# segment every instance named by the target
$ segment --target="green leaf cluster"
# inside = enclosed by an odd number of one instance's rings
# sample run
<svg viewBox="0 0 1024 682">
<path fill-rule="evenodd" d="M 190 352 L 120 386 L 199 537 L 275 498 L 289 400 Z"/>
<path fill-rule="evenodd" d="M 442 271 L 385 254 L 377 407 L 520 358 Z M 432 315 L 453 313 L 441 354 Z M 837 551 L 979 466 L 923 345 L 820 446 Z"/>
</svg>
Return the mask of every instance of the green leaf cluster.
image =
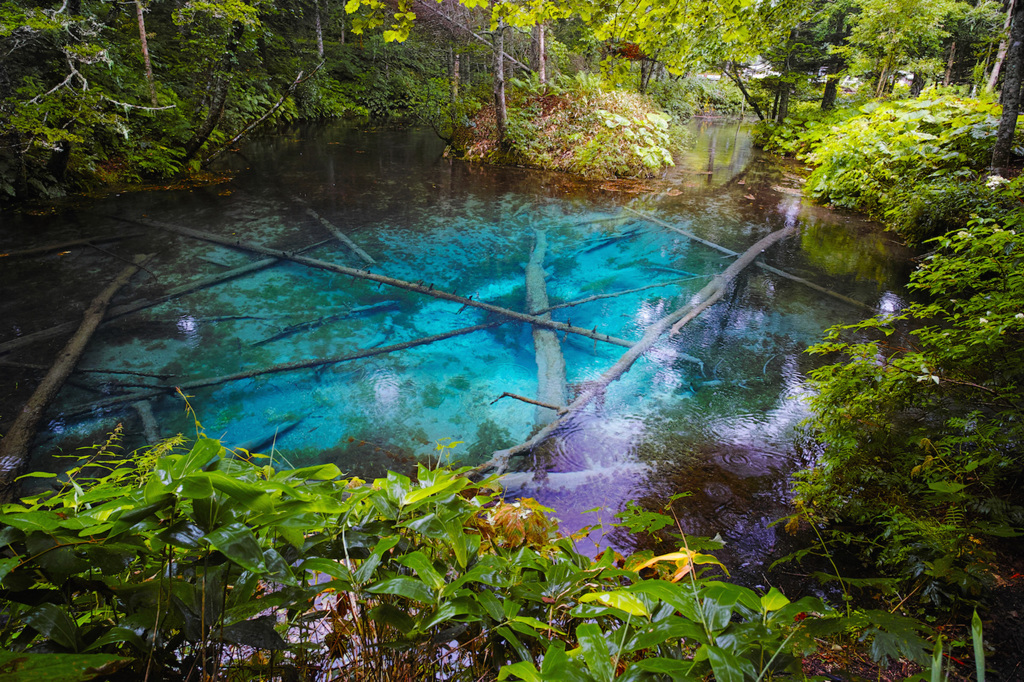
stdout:
<svg viewBox="0 0 1024 682">
<path fill-rule="evenodd" d="M 372 482 L 342 478 L 333 464 L 278 471 L 257 455 L 238 458 L 215 441 L 201 437 L 187 450 L 179 438 L 132 457 L 120 467 L 105 449 L 71 468 L 57 491 L 0 508 L 0 583 L 3 593 L 0 645 L 11 653 L 0 661 L 1 670 L 52 671 L 59 679 L 84 680 L 104 671 L 126 675 L 262 677 L 271 665 L 291 676 L 317 677 L 319 671 L 359 679 L 385 670 L 399 678 L 599 679 L 604 680 L 695 679 L 748 680 L 799 669 L 799 657 L 815 648 L 813 627 L 847 631 L 853 622 L 830 611 L 819 599 L 807 597 L 792 602 L 774 588 L 764 595 L 705 574 L 723 566 L 712 556 L 687 548 L 659 556 L 619 557 L 609 550 L 595 561 L 577 552 L 573 539 L 559 536 L 547 510 L 529 499 L 502 502 L 493 478 L 476 484 L 460 472 L 420 466 L 415 479 L 393 473 Z M 882 639 L 916 626 L 897 619 L 879 627 Z M 901 645 L 900 655 L 916 654 L 916 648 Z"/>
<path fill-rule="evenodd" d="M 911 286 L 927 298 L 895 316 L 880 316 L 860 323 L 831 329 L 825 342 L 809 350 L 840 359 L 810 374 L 817 393 L 809 400 L 814 413 L 808 428 L 825 447 L 816 466 L 800 475 L 796 488 L 799 513 L 834 522 L 833 538 L 851 544 L 892 573 L 917 583 L 924 598 L 940 603 L 950 598 L 975 596 L 991 577 L 991 560 L 999 540 L 1024 533 L 1024 504 L 1020 484 L 1024 434 L 1019 408 L 1024 401 L 1024 213 L 1019 210 L 998 220 L 975 216 L 966 228 L 930 241 L 936 249 L 912 276 Z M 1020 194 L 1011 182 L 1008 191 Z"/>
</svg>

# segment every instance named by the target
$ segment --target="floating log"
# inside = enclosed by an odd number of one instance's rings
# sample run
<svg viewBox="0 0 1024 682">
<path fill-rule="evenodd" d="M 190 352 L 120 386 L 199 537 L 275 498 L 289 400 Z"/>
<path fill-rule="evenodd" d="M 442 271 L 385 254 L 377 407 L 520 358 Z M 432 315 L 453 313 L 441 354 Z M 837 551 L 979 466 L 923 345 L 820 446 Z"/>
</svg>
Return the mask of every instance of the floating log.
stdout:
<svg viewBox="0 0 1024 682">
<path fill-rule="evenodd" d="M 760 262 L 756 262 L 755 266 L 765 271 L 798 283 L 850 305 L 869 312 L 873 315 L 879 312 L 876 308 L 857 300 L 851 298 L 803 278 Z M 741 254 L 725 247 L 701 238 L 686 230 L 670 224 L 655 217 L 624 205 L 624 209 L 644 219 L 680 234 L 692 240 L 730 256 L 735 257 Z"/>
<path fill-rule="evenodd" d="M 318 221 L 338 240 L 344 244 L 365 262 L 370 265 L 376 264 L 376 261 L 338 228 L 330 222 L 318 214 L 315 210 L 310 207 L 306 206 L 306 213 Z M 305 206 L 305 202 L 295 197 L 295 201 Z"/>
<path fill-rule="evenodd" d="M 136 219 L 118 218 L 125 221 L 166 230 L 194 238 L 235 248 L 285 259 L 311 267 L 383 284 L 427 295 L 439 299 L 459 303 L 466 307 L 473 307 L 522 322 L 563 332 L 581 335 L 596 340 L 628 348 L 634 344 L 630 341 L 605 334 L 518 312 L 483 302 L 445 292 L 430 285 L 410 282 L 374 273 L 299 255 L 294 252 L 282 251 L 190 228 L 157 221 Z"/>
<path fill-rule="evenodd" d="M 0 501 L 10 501 L 14 497 L 17 487 L 16 480 L 25 470 L 29 454 L 29 448 L 39 423 L 46 409 L 73 370 L 102 319 L 112 298 L 149 259 L 152 255 L 137 255 L 134 264 L 124 269 L 90 304 L 84 314 L 78 330 L 66 344 L 49 370 L 18 415 L 0 443 Z"/>
<path fill-rule="evenodd" d="M 691 320 L 721 298 L 728 286 L 743 269 L 749 265 L 767 248 L 778 241 L 796 232 L 795 227 L 788 227 L 772 233 L 751 246 L 745 253 L 699 292 L 692 297 L 687 304 L 660 319 L 649 327 L 640 341 L 623 354 L 617 362 L 596 380 L 587 383 L 585 388 L 560 417 L 549 424 L 524 443 L 507 449 L 496 451 L 490 460 L 476 468 L 478 472 L 492 471 L 504 472 L 511 457 L 525 454 L 531 451 L 605 390 L 609 384 L 622 376 L 640 356 L 647 352 L 664 333 L 670 329 L 675 333 L 681 325 Z"/>
<path fill-rule="evenodd" d="M 280 262 L 280 258 L 273 257 L 258 261 L 172 288 L 163 294 L 153 299 L 143 299 L 111 308 L 104 324 L 114 319 L 146 309 L 202 289 L 248 274 L 262 270 Z M 0 344 L 0 356 L 27 345 L 31 345 L 72 332 L 75 328 L 75 322 L 68 322 L 15 338 Z M 328 242 L 325 240 L 303 248 L 298 253 L 309 251 Z"/>
<path fill-rule="evenodd" d="M 62 250 L 82 245 L 91 246 L 95 243 L 100 243 L 132 238 L 140 236 L 145 233 L 133 233 L 124 235 L 115 235 L 100 237 L 93 237 L 48 244 L 36 247 L 25 249 L 6 252 L 0 252 L 0 258 L 11 257 L 20 257 L 36 255 L 53 251 Z"/>
<path fill-rule="evenodd" d="M 211 378 L 199 379 L 172 386 L 156 387 L 152 390 L 123 396 L 112 397 L 105 400 L 70 408 L 62 412 L 63 417 L 69 418 L 129 402 L 148 399 L 179 391 L 188 391 L 271 374 L 325 366 L 394 352 L 496 327 L 505 322 L 502 320 L 476 325 L 392 345 L 365 349 L 341 356 L 279 364 L 269 367 L 230 374 Z"/>
<path fill-rule="evenodd" d="M 566 383 L 566 365 L 557 336 L 552 330 L 534 326 L 532 330 L 537 367 L 538 383 L 538 409 L 535 416 L 536 423 L 541 426 L 559 413 L 559 409 L 567 403 L 568 391 Z M 549 306 L 543 264 L 546 253 L 546 231 L 534 229 L 535 240 L 525 270 L 527 310 L 545 320 L 551 320 L 550 312 L 538 314 L 538 311 Z M 553 413 L 549 405 L 557 406 Z"/>
</svg>

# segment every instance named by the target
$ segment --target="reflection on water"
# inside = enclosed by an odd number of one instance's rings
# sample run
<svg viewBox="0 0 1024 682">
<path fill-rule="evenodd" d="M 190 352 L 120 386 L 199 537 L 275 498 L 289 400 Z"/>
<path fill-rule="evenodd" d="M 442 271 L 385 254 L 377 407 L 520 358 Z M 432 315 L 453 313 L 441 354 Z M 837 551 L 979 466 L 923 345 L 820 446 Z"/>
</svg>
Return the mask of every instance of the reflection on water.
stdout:
<svg viewBox="0 0 1024 682">
<path fill-rule="evenodd" d="M 683 304 L 732 260 L 663 226 L 666 222 L 739 253 L 772 230 L 795 223 L 801 233 L 764 254 L 767 263 L 889 312 L 902 306 L 906 261 L 872 225 L 808 205 L 798 197 L 801 179 L 789 164 L 757 155 L 743 126 L 701 124 L 697 144 L 665 178 L 634 184 L 588 183 L 565 175 L 473 165 L 442 158 L 443 145 L 425 131 L 370 130 L 344 125 L 313 127 L 252 144 L 230 161 L 235 179 L 217 187 L 110 197 L 48 217 L 16 217 L 1 246 L 16 248 L 45 230 L 47 241 L 101 234 L 143 233 L 116 245 L 118 255 L 154 251 L 158 256 L 120 300 L 147 298 L 257 260 L 245 253 L 122 221 L 143 216 L 288 250 L 307 248 L 311 257 L 361 268 L 365 263 L 325 229 L 310 207 L 374 257 L 373 271 L 516 310 L 526 309 L 525 269 L 537 229 L 547 234 L 546 285 L 551 304 L 587 299 L 585 303 L 553 310 L 552 319 L 635 341 L 651 323 Z M 506 480 L 510 490 L 553 506 L 567 531 L 601 520 L 606 525 L 629 498 L 658 509 L 672 493 L 691 492 L 675 504 L 686 532 L 725 536 L 738 564 L 755 564 L 779 539 L 767 523 L 783 509 L 787 473 L 797 466 L 791 442 L 812 360 L 801 353 L 828 325 L 858 320 L 862 312 L 768 271 L 749 267 L 723 301 L 654 348 Z M 91 441 L 122 421 L 129 447 L 141 444 L 142 423 L 128 401 L 104 410 L 80 410 L 108 396 L 147 396 L 165 436 L 193 429 L 179 397 L 150 395 L 149 387 L 257 370 L 280 363 L 342 357 L 500 319 L 478 309 L 287 262 L 268 262 L 262 267 L 117 319 L 100 328 L 80 366 L 143 375 L 78 373 L 62 392 L 36 445 L 36 466 L 53 468 L 52 455 Z M 190 392 L 206 432 L 233 446 L 274 451 L 274 461 L 298 466 L 324 460 L 363 477 L 410 467 L 446 437 L 466 442 L 454 453 L 472 464 L 531 436 L 536 407 L 501 395 L 537 396 L 538 378 L 531 328 L 517 321 L 392 353 L 211 385 Z M 5 264 L 1 285 L 17 295 L 0 297 L 1 342 L 75 317 L 121 264 L 95 250 Z M 570 400 L 615 362 L 623 348 L 559 333 Z M 31 369 L 0 366 L 2 415 L 12 414 L 32 383 Z M 21 363 L 49 363 L 59 339 L 19 349 L 6 357 Z M 629 549 L 630 536 L 594 531 L 594 540 Z"/>
</svg>

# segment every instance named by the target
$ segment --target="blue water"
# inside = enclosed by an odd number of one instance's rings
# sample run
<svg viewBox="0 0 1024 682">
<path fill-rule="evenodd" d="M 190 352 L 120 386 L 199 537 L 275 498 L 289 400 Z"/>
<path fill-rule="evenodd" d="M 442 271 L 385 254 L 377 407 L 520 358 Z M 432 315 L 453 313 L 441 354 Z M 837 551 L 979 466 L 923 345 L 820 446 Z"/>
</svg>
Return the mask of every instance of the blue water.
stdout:
<svg viewBox="0 0 1024 682">
<path fill-rule="evenodd" d="M 53 214 L 12 218 L 2 247 L 85 236 L 145 232 L 129 240 L 4 265 L 1 341 L 73 317 L 121 266 L 112 254 L 157 253 L 147 275 L 138 276 L 118 300 L 128 301 L 254 261 L 257 256 L 123 221 L 146 217 L 291 251 L 332 237 L 304 208 L 312 207 L 378 261 L 372 271 L 518 310 L 525 310 L 524 268 L 538 228 L 547 233 L 547 293 L 552 304 L 659 284 L 665 285 L 554 311 L 554 319 L 630 340 L 639 339 L 648 325 L 683 304 L 731 259 L 626 209 L 634 209 L 738 252 L 783 225 L 798 225 L 801 233 L 765 253 L 765 262 L 887 311 L 903 305 L 906 257 L 872 224 L 816 207 L 799 197 L 800 173 L 784 162 L 758 156 L 743 126 L 703 124 L 695 148 L 662 178 L 636 183 L 588 182 L 557 174 L 468 164 L 443 157 L 443 145 L 423 130 L 373 130 L 350 125 L 313 127 L 249 144 L 223 168 L 231 179 L 206 187 L 114 195 L 62 206 Z M 562 433 L 544 458 L 526 457 L 507 481 L 511 490 L 554 508 L 566 531 L 611 518 L 628 499 L 657 501 L 686 489 L 694 495 L 681 501 L 684 530 L 732 539 L 739 563 L 750 563 L 780 540 L 768 523 L 786 500 L 786 475 L 801 463 L 793 428 L 805 416 L 806 374 L 815 361 L 801 353 L 830 325 L 860 320 L 863 312 L 757 268 L 749 268 L 724 301 L 655 347 Z M 538 379 L 530 327 L 516 321 L 404 351 L 321 367 L 268 375 L 191 391 L 189 402 L 208 435 L 269 454 L 282 466 L 330 460 L 349 473 L 366 477 L 440 457 L 474 465 L 532 435 L 537 408 L 500 394 L 537 395 Z M 265 269 L 105 324 L 93 339 L 79 367 L 170 374 L 174 383 L 379 348 L 500 318 L 480 310 L 284 261 Z M 124 425 L 126 448 L 143 444 L 141 417 L 127 404 L 78 416 L 65 415 L 102 398 L 165 381 L 143 376 L 77 373 L 58 398 L 36 443 L 36 467 L 57 468 L 52 456 L 98 440 L 119 422 Z M 571 335 L 562 340 L 570 398 L 620 357 L 623 348 Z M 196 428 L 179 396 L 147 398 L 164 437 Z M 1 366 L 3 417 L 12 414 L 37 372 Z M 358 268 L 366 266 L 346 245 L 332 239 L 305 255 Z M 60 344 L 30 345 L 0 359 L 47 365 Z M 593 540 L 627 549 L 629 537 L 594 531 Z M 332 321 L 269 340 L 291 326 L 325 317 Z M 681 357 L 698 356 L 703 368 Z"/>
</svg>

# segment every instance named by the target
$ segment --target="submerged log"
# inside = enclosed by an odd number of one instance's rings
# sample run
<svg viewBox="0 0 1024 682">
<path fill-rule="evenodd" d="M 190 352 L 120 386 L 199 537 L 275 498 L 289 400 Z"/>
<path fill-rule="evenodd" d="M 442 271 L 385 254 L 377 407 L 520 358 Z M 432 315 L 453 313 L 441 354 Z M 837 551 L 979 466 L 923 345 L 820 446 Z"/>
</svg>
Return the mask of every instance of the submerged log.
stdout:
<svg viewBox="0 0 1024 682">
<path fill-rule="evenodd" d="M 755 266 L 765 271 L 798 283 L 847 304 L 869 312 L 873 315 L 879 312 L 876 308 L 805 279 L 758 261 Z M 694 241 L 732 257 L 739 256 L 739 253 L 720 245 L 701 238 L 686 230 L 670 224 L 655 217 L 632 208 L 623 206 L 624 210 L 628 211 L 646 220 L 665 228 L 678 233 Z"/>
<path fill-rule="evenodd" d="M 248 274 L 265 269 L 281 261 L 281 259 L 275 257 L 264 259 L 172 288 L 163 294 L 153 299 L 143 299 L 112 308 L 106 318 L 104 324 L 114 319 L 146 309 L 202 289 Z M 24 346 L 39 343 L 72 332 L 75 328 L 75 322 L 68 322 L 15 338 L 0 344 L 0 355 L 8 353 Z M 299 253 L 314 249 L 326 243 L 326 240 L 302 248 Z"/>
<path fill-rule="evenodd" d="M 330 222 L 321 216 L 312 208 L 306 206 L 306 213 L 318 221 L 338 240 L 344 244 L 365 262 L 369 265 L 375 265 L 376 261 L 338 228 Z M 297 202 L 305 206 L 305 203 L 296 198 Z"/>
<path fill-rule="evenodd" d="M 623 354 L 617 362 L 596 380 L 587 383 L 586 387 L 561 416 L 547 425 L 524 443 L 507 449 L 496 451 L 490 460 L 477 468 L 478 472 L 496 471 L 500 473 L 505 471 L 512 457 L 529 453 L 593 400 L 604 392 L 608 385 L 622 376 L 640 356 L 647 352 L 662 335 L 671 329 L 673 334 L 684 324 L 698 315 L 720 299 L 733 279 L 766 249 L 778 241 L 791 235 L 796 231 L 796 227 L 788 227 L 772 233 L 754 244 L 738 259 L 699 292 L 692 297 L 687 304 L 667 315 L 650 326 L 640 341 Z"/>
<path fill-rule="evenodd" d="M 508 392 L 504 392 L 489 404 L 493 404 L 506 397 L 509 397 L 524 402 L 545 408 L 558 414 L 564 413 L 567 409 L 564 405 L 558 405 L 546 403 L 520 395 Z"/>
<path fill-rule="evenodd" d="M 557 336 L 552 330 L 534 326 L 532 332 L 538 376 L 538 409 L 535 416 L 536 423 L 541 426 L 558 414 L 558 409 L 567 403 L 568 391 L 566 383 L 566 365 Z M 532 314 L 550 322 L 551 317 L 550 312 L 538 313 L 549 306 L 543 264 L 546 253 L 546 231 L 534 229 L 535 241 L 525 270 L 527 310 Z M 553 412 L 547 405 L 557 406 Z"/>
<path fill-rule="evenodd" d="M 150 255 L 135 256 L 134 264 L 124 269 L 90 304 L 84 314 L 78 330 L 66 344 L 49 370 L 29 399 L 0 443 L 0 500 L 7 501 L 13 499 L 17 488 L 16 479 L 25 471 L 29 454 L 29 447 L 45 411 L 73 370 L 102 319 L 112 298 L 149 259 Z"/>
<path fill-rule="evenodd" d="M 392 345 L 364 349 L 346 355 L 287 363 L 210 378 L 199 379 L 172 386 L 154 387 L 153 390 L 108 398 L 104 400 L 70 408 L 62 412 L 63 416 L 69 418 L 130 402 L 148 399 L 181 391 L 188 391 L 271 374 L 314 368 L 381 355 L 427 344 L 499 326 L 504 321 L 495 321 L 476 325 Z"/>
<path fill-rule="evenodd" d="M 445 292 L 430 285 L 410 282 L 317 259 L 301 256 L 294 252 L 283 251 L 172 224 L 149 220 L 117 218 L 124 221 L 163 229 L 190 237 L 224 245 L 241 250 L 283 258 L 310 267 L 379 283 L 419 293 L 439 299 L 459 303 L 466 307 L 473 307 L 522 322 L 563 332 L 575 334 L 627 348 L 634 344 L 630 341 L 590 330 L 518 312 L 469 298 Z"/>
<path fill-rule="evenodd" d="M 139 416 L 143 429 L 143 433 L 147 444 L 151 445 L 159 442 L 159 427 L 154 415 L 149 401 L 140 400 L 131 404 Z"/>
<path fill-rule="evenodd" d="M 132 238 L 140 236 L 144 233 L 133 233 L 124 235 L 116 235 L 101 237 L 84 238 L 80 239 L 48 244 L 26 249 L 4 252 L 0 252 L 0 258 L 11 257 L 20 257 L 31 256 L 58 250 L 62 250 L 78 246 L 92 246 L 93 244 Z"/>
</svg>

